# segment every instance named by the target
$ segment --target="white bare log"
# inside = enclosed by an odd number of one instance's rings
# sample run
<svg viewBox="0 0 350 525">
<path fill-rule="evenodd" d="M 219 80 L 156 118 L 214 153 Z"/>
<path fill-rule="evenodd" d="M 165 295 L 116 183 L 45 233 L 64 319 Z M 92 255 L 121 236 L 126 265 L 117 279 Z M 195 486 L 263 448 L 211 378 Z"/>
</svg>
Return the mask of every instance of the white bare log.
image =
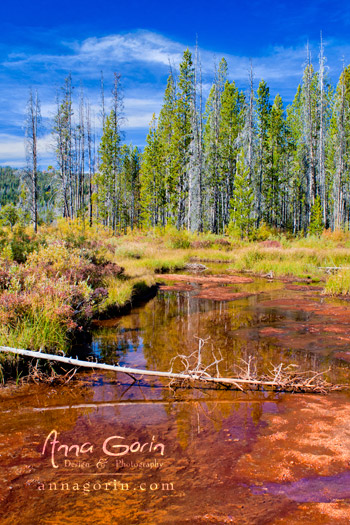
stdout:
<svg viewBox="0 0 350 525">
<path fill-rule="evenodd" d="M 334 385 L 327 383 L 318 385 L 313 383 L 314 379 L 323 374 L 314 372 L 312 377 L 303 381 L 299 377 L 299 380 L 288 384 L 288 380 L 279 380 L 276 370 L 280 372 L 283 367 L 276 367 L 273 380 L 260 379 L 254 378 L 228 378 L 211 376 L 204 370 L 188 370 L 184 373 L 179 373 L 148 370 L 139 369 L 115 365 L 80 360 L 62 356 L 49 354 L 22 349 L 0 346 L 0 352 L 6 352 L 20 355 L 36 359 L 41 359 L 69 364 L 74 367 L 81 367 L 107 370 L 117 372 L 124 373 L 136 380 L 134 376 L 149 376 L 169 378 L 173 380 L 178 380 L 183 382 L 190 381 L 201 381 L 207 383 L 215 383 L 219 385 L 230 385 L 240 390 L 244 389 L 239 385 L 263 386 L 270 387 L 273 389 L 286 387 L 293 391 L 299 389 L 306 391 L 314 391 L 325 392 L 328 390 L 348 389 L 349 385 Z M 219 361 L 215 360 L 214 365 Z"/>
<path fill-rule="evenodd" d="M 22 349 L 13 348 L 4 346 L 0 346 L 0 351 L 7 352 L 34 358 L 60 362 L 71 365 L 75 367 L 82 367 L 107 370 L 124 373 L 130 375 L 152 376 L 159 377 L 163 377 L 182 380 L 203 380 L 207 382 L 212 382 L 235 385 L 236 383 L 272 386 L 276 386 L 275 381 L 264 381 L 244 379 L 228 378 L 205 376 L 200 372 L 186 374 L 180 373 L 145 370 L 113 365 L 80 360 L 57 355 L 48 354 Z"/>
</svg>

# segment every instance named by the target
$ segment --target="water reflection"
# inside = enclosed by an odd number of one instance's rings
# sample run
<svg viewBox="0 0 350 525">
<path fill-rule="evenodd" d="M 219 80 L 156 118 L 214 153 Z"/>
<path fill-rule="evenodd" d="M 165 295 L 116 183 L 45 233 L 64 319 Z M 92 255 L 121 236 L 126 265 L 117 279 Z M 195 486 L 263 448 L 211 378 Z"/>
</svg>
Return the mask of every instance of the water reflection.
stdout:
<svg viewBox="0 0 350 525">
<path fill-rule="evenodd" d="M 317 490 L 326 484 L 322 480 L 316 485 L 301 482 L 316 473 L 343 480 L 350 449 L 348 430 L 350 411 L 347 395 L 327 396 L 295 396 L 260 392 L 246 393 L 206 388 L 171 391 L 164 381 L 152 378 L 134 383 L 126 375 L 83 373 L 80 382 L 54 388 L 43 385 L 26 385 L 14 392 L 5 390 L 0 395 L 0 498 L 1 524 L 102 524 L 263 523 L 291 515 L 297 510 L 307 523 L 308 511 L 295 506 L 298 501 L 325 502 L 347 497 L 347 491 L 334 490 L 332 498 L 317 499 Z M 262 293 L 232 302 L 201 300 L 191 292 L 163 292 L 151 301 L 122 318 L 101 322 L 94 331 L 93 352 L 102 361 L 142 368 L 169 370 L 171 358 L 179 353 L 190 354 L 198 345 L 195 337 L 210 338 L 203 353 L 204 363 L 212 359 L 212 353 L 221 352 L 224 360 L 220 365 L 222 375 L 232 375 L 234 365 L 251 355 L 255 356 L 261 371 L 281 361 L 317 370 L 334 361 L 333 352 L 341 347 L 342 338 L 320 336 L 322 326 L 332 326 L 317 291 L 312 297 L 291 290 L 281 291 L 281 284 L 263 282 L 255 289 Z M 332 373 L 339 380 L 348 377 L 348 368 L 337 364 Z M 336 315 L 337 321 L 347 313 L 343 304 Z M 311 492 L 301 500 L 300 495 L 303 490 Z M 310 350 L 308 336 L 315 346 L 315 351 Z M 47 446 L 43 455 L 43 446 L 48 436 Z M 306 347 L 298 346 L 301 337 Z M 313 304 L 322 310 L 313 311 Z M 277 300 L 286 301 L 278 307 Z"/>
<path fill-rule="evenodd" d="M 201 300 L 190 292 L 170 291 L 160 292 L 158 296 L 141 308 L 137 308 L 128 315 L 114 322 L 112 327 L 110 321 L 103 322 L 95 329 L 93 349 L 104 362 L 118 362 L 124 365 L 169 371 L 171 360 L 178 354 L 190 355 L 198 346 L 198 337 L 207 340 L 203 353 L 204 364 L 208 365 L 213 359 L 213 354 L 222 355 L 223 361 L 220 365 L 220 371 L 223 376 L 232 376 L 237 365 L 250 356 L 255 358 L 260 373 L 266 373 L 273 363 L 297 364 L 301 370 L 313 369 L 325 370 L 332 364 L 332 379 L 342 381 L 344 377 L 344 371 L 335 360 L 333 355 L 341 346 L 346 347 L 347 342 L 341 337 L 335 338 L 333 331 L 324 332 L 319 330 L 323 322 L 329 328 L 329 320 L 318 312 L 303 310 L 303 306 L 288 308 L 278 305 L 278 301 L 294 300 L 295 297 L 300 297 L 295 291 L 283 290 L 266 281 L 259 286 L 265 291 L 255 295 L 234 301 Z M 318 305 L 323 300 L 317 291 L 311 298 L 308 291 L 302 298 L 305 304 L 305 296 L 311 304 Z M 252 284 L 242 284 L 240 290 Z"/>
</svg>

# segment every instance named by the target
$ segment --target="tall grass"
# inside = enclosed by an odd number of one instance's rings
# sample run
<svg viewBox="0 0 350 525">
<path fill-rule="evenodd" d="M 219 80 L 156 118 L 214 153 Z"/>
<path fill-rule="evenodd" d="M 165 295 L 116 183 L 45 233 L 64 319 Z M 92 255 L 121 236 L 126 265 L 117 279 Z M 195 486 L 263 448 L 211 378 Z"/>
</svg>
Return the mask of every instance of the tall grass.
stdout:
<svg viewBox="0 0 350 525">
<path fill-rule="evenodd" d="M 335 274 L 330 276 L 327 280 L 325 287 L 324 292 L 329 295 L 350 295 L 350 269 L 345 269 Z"/>
<path fill-rule="evenodd" d="M 63 352 L 66 353 L 69 348 L 69 339 L 67 332 L 67 327 L 56 318 L 47 315 L 45 311 L 34 310 L 31 315 L 25 315 L 14 325 L 2 325 L 0 328 L 0 345 L 5 346 L 37 350 L 41 349 L 46 352 L 51 353 Z"/>
</svg>

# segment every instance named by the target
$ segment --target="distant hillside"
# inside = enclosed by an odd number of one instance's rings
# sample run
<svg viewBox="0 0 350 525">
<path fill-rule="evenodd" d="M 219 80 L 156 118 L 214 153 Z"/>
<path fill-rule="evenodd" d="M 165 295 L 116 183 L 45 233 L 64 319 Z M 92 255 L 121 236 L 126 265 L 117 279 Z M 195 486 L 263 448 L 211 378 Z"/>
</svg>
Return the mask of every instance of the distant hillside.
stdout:
<svg viewBox="0 0 350 525">
<path fill-rule="evenodd" d="M 20 190 L 20 170 L 9 167 L 0 167 L 0 206 L 4 206 L 5 204 L 10 203 L 17 204 L 19 200 Z"/>
<path fill-rule="evenodd" d="M 28 194 L 24 180 L 24 171 L 19 169 L 8 167 L 0 167 L 0 207 L 10 203 L 17 205 L 19 204 L 21 193 L 23 188 L 24 192 Z M 38 207 L 39 213 L 44 220 L 48 220 L 47 212 L 55 207 L 56 188 L 55 190 L 55 178 L 53 174 L 48 172 L 38 172 Z"/>
</svg>

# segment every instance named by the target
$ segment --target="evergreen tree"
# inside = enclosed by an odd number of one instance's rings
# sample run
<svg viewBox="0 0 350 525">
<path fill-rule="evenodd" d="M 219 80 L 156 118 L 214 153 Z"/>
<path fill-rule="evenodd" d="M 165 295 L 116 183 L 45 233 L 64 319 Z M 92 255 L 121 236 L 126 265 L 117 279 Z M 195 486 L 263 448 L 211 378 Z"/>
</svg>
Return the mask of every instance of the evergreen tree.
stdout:
<svg viewBox="0 0 350 525">
<path fill-rule="evenodd" d="M 142 222 L 147 227 L 160 225 L 164 226 L 166 222 L 167 198 L 165 186 L 166 180 L 164 171 L 165 167 L 164 164 L 163 145 L 160 139 L 155 115 L 153 115 L 146 141 L 146 146 L 142 157 L 141 174 L 141 192 L 142 214 Z"/>
<path fill-rule="evenodd" d="M 224 231 L 230 219 L 230 201 L 233 191 L 236 168 L 236 161 L 239 150 L 239 138 L 242 132 L 244 123 L 244 94 L 237 89 L 234 82 L 230 83 L 226 81 L 224 89 L 221 98 L 219 137 L 219 146 L 218 150 L 220 162 L 219 167 L 220 198 L 219 201 L 221 203 L 220 212 L 220 220 L 221 226 L 220 231 Z"/>
<path fill-rule="evenodd" d="M 161 148 L 158 148 L 157 154 L 163 156 L 156 161 L 164 168 L 165 199 L 166 201 L 165 220 L 168 220 L 174 224 L 177 213 L 178 200 L 176 191 L 177 181 L 177 176 L 180 161 L 177 148 L 177 137 L 175 133 L 176 109 L 176 88 L 173 74 L 171 73 L 168 78 L 162 107 L 159 115 L 158 126 L 158 134 Z"/>
<path fill-rule="evenodd" d="M 256 132 L 254 118 L 254 107 L 255 103 L 254 88 L 254 78 L 252 62 L 250 63 L 249 80 L 249 94 L 247 98 L 245 112 L 245 125 L 243 137 L 243 145 L 245 153 L 246 161 L 248 167 L 249 173 L 249 179 L 252 183 L 254 174 L 254 167 L 255 155 L 256 143 L 255 145 Z"/>
<path fill-rule="evenodd" d="M 307 168 L 306 161 L 307 154 L 305 144 L 303 140 L 303 114 L 301 85 L 299 85 L 295 96 L 292 105 L 287 108 L 287 125 L 289 132 L 288 155 L 288 161 L 289 191 L 288 198 L 292 224 L 293 226 L 293 234 L 299 231 L 303 228 L 304 222 L 304 217 L 306 217 L 306 172 Z"/>
<path fill-rule="evenodd" d="M 319 60 L 319 73 L 318 77 L 319 81 L 319 102 L 318 106 L 319 114 L 319 126 L 318 149 L 318 166 L 319 188 L 321 198 L 323 213 L 323 221 L 326 225 L 327 217 L 326 180 L 325 165 L 325 136 L 326 128 L 325 113 L 327 102 L 325 94 L 325 62 L 323 42 L 321 33 L 320 51 Z"/>
<path fill-rule="evenodd" d="M 141 155 L 140 150 L 136 147 L 129 146 L 124 162 L 124 169 L 127 177 L 128 193 L 131 197 L 126 201 L 130 211 L 129 218 L 129 224 L 132 230 L 140 225 L 141 202 L 140 199 L 141 184 L 140 179 L 140 167 Z"/>
<path fill-rule="evenodd" d="M 231 220 L 229 228 L 229 232 L 238 231 L 242 239 L 246 236 L 248 236 L 254 224 L 254 220 L 252 217 L 252 207 L 254 200 L 254 195 L 250 179 L 249 178 L 249 166 L 245 165 L 243 152 L 241 152 L 238 159 L 233 193 L 231 201 Z"/>
<path fill-rule="evenodd" d="M 264 80 L 261 80 L 257 92 L 256 108 L 257 116 L 257 134 L 258 142 L 257 165 L 256 197 L 257 203 L 257 226 L 258 226 L 263 215 L 264 203 L 266 199 L 266 194 L 264 197 L 263 190 L 269 187 L 264 182 L 264 176 L 266 175 L 268 168 L 268 134 L 271 109 L 269 88 Z"/>
<path fill-rule="evenodd" d="M 169 75 L 159 120 L 153 117 L 141 162 L 138 152 L 130 146 L 122 146 L 119 126 L 121 106 L 119 76 L 115 77 L 113 96 L 113 113 L 106 118 L 100 147 L 101 163 L 96 183 L 97 212 L 105 223 L 125 230 L 141 223 L 148 226 L 174 224 L 179 229 L 186 228 L 196 231 L 209 230 L 215 233 L 224 232 L 229 224 L 244 236 L 263 219 L 272 226 L 307 232 L 314 228 L 316 212 L 320 202 L 323 226 L 341 227 L 350 215 L 350 159 L 349 70 L 345 68 L 334 97 L 325 73 L 323 47 L 321 43 L 319 73 L 314 72 L 309 53 L 301 84 L 285 117 L 282 99 L 278 94 L 271 105 L 268 85 L 261 80 L 255 99 L 252 67 L 249 79 L 249 93 L 246 98 L 227 77 L 227 64 L 223 58 L 219 64 L 207 101 L 203 120 L 202 111 L 200 62 L 196 51 L 195 66 L 188 48 L 184 53 L 176 85 L 173 73 Z M 65 214 L 72 217 L 86 200 L 84 193 L 88 188 L 91 220 L 92 184 L 84 190 L 84 159 L 88 154 L 90 174 L 91 141 L 88 123 L 81 127 L 82 117 L 73 135 L 71 122 L 72 110 L 68 81 L 65 98 L 60 102 L 57 132 L 62 144 L 59 166 L 62 181 L 67 183 Z M 65 132 L 65 124 L 70 122 L 70 134 Z M 70 179 L 72 187 L 74 199 L 70 195 Z M 66 159 L 67 168 L 60 169 Z M 71 145 L 75 136 L 75 150 Z M 88 145 L 85 153 L 84 140 Z"/>
<path fill-rule="evenodd" d="M 176 105 L 174 127 L 174 137 L 173 144 L 176 149 L 177 155 L 177 177 L 176 192 L 178 200 L 177 205 L 177 227 L 182 230 L 187 224 L 187 212 L 189 185 L 190 160 L 190 146 L 193 139 L 193 117 L 194 105 L 193 101 L 194 95 L 194 69 L 191 52 L 187 49 L 184 53 L 182 62 L 180 63 L 179 88 L 176 99 Z"/>
<path fill-rule="evenodd" d="M 194 71 L 194 87 L 192 101 L 192 109 L 191 113 L 192 121 L 191 125 L 192 129 L 192 139 L 190 144 L 189 181 L 188 216 L 188 228 L 192 231 L 203 230 L 203 137 L 202 97 L 202 84 L 201 65 L 198 48 L 198 44 L 196 44 Z"/>
<path fill-rule="evenodd" d="M 99 153 L 100 159 L 99 173 L 97 178 L 98 186 L 97 203 L 99 215 L 102 219 L 105 225 L 111 226 L 116 232 L 116 226 L 120 219 L 119 198 L 119 194 L 117 194 L 117 189 L 119 185 L 120 159 L 120 136 L 115 124 L 116 118 L 114 109 L 105 120 L 105 124 L 101 141 Z"/>
<path fill-rule="evenodd" d="M 327 154 L 326 165 L 331 177 L 330 184 L 330 199 L 332 203 L 333 218 L 332 225 L 335 229 L 340 228 L 344 222 L 346 217 L 346 213 L 350 208 L 349 198 L 350 164 L 350 66 L 344 68 L 339 80 L 335 94 L 333 103 L 333 107 L 327 146 L 326 147 Z"/>
<path fill-rule="evenodd" d="M 285 175 L 285 156 L 287 148 L 286 133 L 286 125 L 284 117 L 284 112 L 283 103 L 280 95 L 276 95 L 271 111 L 268 126 L 268 146 L 269 162 L 266 168 L 264 185 L 265 205 L 266 203 L 265 218 L 266 222 L 274 226 L 280 226 L 281 220 L 281 214 L 282 208 L 281 203 L 282 199 L 281 190 Z"/>
<path fill-rule="evenodd" d="M 309 234 L 312 235 L 320 236 L 324 228 L 323 218 L 323 214 L 320 196 L 317 196 L 311 210 L 311 215 L 309 229 Z"/>
</svg>

